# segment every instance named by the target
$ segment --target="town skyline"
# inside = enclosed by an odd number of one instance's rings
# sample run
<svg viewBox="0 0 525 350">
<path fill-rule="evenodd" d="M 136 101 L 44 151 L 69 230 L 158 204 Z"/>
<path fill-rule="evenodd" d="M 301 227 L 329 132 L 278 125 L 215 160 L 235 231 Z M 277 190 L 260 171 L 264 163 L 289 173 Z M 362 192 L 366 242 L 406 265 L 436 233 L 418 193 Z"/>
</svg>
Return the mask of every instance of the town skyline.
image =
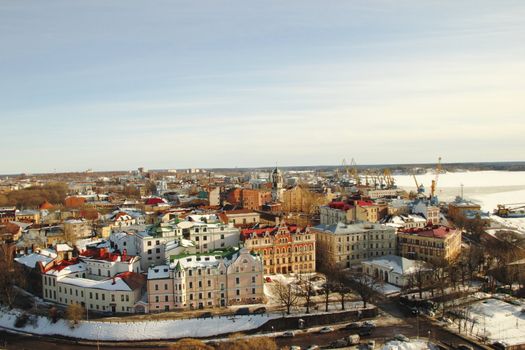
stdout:
<svg viewBox="0 0 525 350">
<path fill-rule="evenodd" d="M 151 7 L 140 1 L 91 2 L 85 3 L 21 1 L 2 4 L 0 37 L 4 46 L 0 75 L 0 118 L 3 132 L 1 148 L 11 150 L 0 172 L 9 173 L 125 169 L 134 169 L 138 163 L 150 168 L 189 167 L 249 167 L 264 164 L 339 164 L 342 158 L 355 158 L 360 164 L 432 162 L 438 155 L 451 162 L 508 161 L 523 160 L 524 102 L 525 47 L 515 44 L 525 41 L 525 30 L 521 23 L 525 7 L 517 1 L 448 3 L 436 2 L 333 2 L 322 5 L 316 2 L 251 4 L 235 1 L 194 4 L 163 2 Z"/>
</svg>

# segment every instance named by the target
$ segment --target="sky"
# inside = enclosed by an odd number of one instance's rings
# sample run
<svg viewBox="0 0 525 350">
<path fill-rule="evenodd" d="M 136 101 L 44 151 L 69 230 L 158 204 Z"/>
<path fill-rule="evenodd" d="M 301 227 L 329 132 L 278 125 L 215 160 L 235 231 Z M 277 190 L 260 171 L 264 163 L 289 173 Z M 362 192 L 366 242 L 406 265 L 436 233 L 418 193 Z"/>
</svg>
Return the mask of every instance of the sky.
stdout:
<svg viewBox="0 0 525 350">
<path fill-rule="evenodd" d="M 97 170 L 151 169 L 315 165 L 336 165 L 354 158 L 358 164 L 433 163 L 441 155 L 443 162 L 524 161 L 525 144 L 525 1 L 425 1 L 385 0 L 321 1 L 299 0 L 226 1 L 50 0 L 0 0 L 0 146 L 4 155 L 0 165 L 0 174 Z"/>
</svg>

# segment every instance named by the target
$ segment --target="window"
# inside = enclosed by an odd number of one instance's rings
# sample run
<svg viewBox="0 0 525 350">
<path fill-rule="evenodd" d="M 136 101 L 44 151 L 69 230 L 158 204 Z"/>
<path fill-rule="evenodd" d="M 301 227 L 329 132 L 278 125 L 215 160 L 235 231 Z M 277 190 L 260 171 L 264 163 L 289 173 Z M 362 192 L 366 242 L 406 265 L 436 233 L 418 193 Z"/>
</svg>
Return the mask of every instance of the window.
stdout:
<svg viewBox="0 0 525 350">
<path fill-rule="evenodd" d="M 240 278 L 238 277 L 236 277 L 236 284 L 240 284 Z"/>
<path fill-rule="evenodd" d="M 168 284 L 165 284 L 164 287 L 165 290 L 168 290 Z"/>
<path fill-rule="evenodd" d="M 165 302 L 168 302 L 168 297 L 166 294 L 165 298 Z"/>
<path fill-rule="evenodd" d="M 150 242 L 149 240 L 147 243 L 147 246 L 151 246 L 152 244 L 151 240 Z"/>
</svg>

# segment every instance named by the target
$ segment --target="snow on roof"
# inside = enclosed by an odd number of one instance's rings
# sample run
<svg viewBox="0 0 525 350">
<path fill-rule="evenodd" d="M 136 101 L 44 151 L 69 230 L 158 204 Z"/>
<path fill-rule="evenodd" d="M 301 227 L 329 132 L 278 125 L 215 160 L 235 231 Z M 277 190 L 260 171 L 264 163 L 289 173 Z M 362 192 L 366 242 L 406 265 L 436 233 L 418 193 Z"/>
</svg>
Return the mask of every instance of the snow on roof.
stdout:
<svg viewBox="0 0 525 350">
<path fill-rule="evenodd" d="M 345 224 L 340 222 L 332 225 L 324 225 L 322 224 L 314 227 L 317 231 L 330 232 L 334 234 L 350 234 L 361 233 L 365 232 L 369 230 L 378 230 L 387 231 L 392 230 L 392 227 L 380 224 L 372 223 L 365 223 Z"/>
<path fill-rule="evenodd" d="M 89 288 L 105 290 L 114 291 L 131 291 L 131 289 L 120 277 L 116 277 L 113 279 L 100 280 L 100 281 L 83 278 L 73 277 L 64 277 L 59 281 L 62 283 L 76 286 L 85 288 Z"/>
<path fill-rule="evenodd" d="M 70 274 L 82 272 L 86 272 L 86 265 L 84 262 L 72 263 L 65 261 L 61 261 L 58 265 L 53 267 L 47 271 L 46 270 L 46 274 L 47 274 L 59 277 L 66 276 Z"/>
<path fill-rule="evenodd" d="M 383 267 L 390 270 L 390 271 L 401 275 L 404 274 L 410 274 L 415 272 L 419 266 L 425 267 L 425 263 L 421 261 L 407 259 L 403 257 L 392 255 L 387 255 L 385 256 L 372 258 L 362 261 L 366 264 L 371 264 Z"/>
<path fill-rule="evenodd" d="M 169 271 L 170 269 L 168 265 L 161 265 L 153 267 L 152 267 L 148 269 L 148 274 L 147 276 L 148 280 L 153 279 L 162 279 L 169 278 Z"/>
<path fill-rule="evenodd" d="M 409 342 L 405 342 L 396 340 L 392 340 L 385 343 L 381 350 L 436 350 L 439 348 L 433 344 L 429 344 L 427 341 L 421 340 L 412 340 Z"/>
<path fill-rule="evenodd" d="M 68 251 L 73 251 L 73 248 L 67 244 L 57 244 L 56 246 L 56 250 L 57 252 Z"/>
<path fill-rule="evenodd" d="M 56 258 L 56 253 L 54 257 L 37 253 L 33 253 L 28 255 L 24 255 L 15 259 L 18 263 L 22 264 L 30 268 L 34 268 L 36 267 L 38 262 L 43 262 L 41 263 L 45 266 L 51 262 Z"/>
<path fill-rule="evenodd" d="M 201 267 L 203 268 L 216 266 L 223 260 L 218 260 L 215 256 L 211 255 L 193 255 L 174 260 L 170 266 L 171 268 L 175 268 L 175 267 L 179 262 L 183 268 L 197 268 Z"/>
</svg>

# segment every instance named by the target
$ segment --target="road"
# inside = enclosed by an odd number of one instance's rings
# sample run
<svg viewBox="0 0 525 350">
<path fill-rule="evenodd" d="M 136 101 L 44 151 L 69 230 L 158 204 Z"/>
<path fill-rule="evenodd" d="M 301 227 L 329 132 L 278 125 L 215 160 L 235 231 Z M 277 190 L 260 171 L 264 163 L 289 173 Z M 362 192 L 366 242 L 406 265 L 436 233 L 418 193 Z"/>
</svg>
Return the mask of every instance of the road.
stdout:
<svg viewBox="0 0 525 350">
<path fill-rule="evenodd" d="M 363 339 L 374 339 L 376 342 L 381 343 L 399 333 L 412 338 L 419 336 L 446 343 L 455 345 L 465 343 L 463 339 L 433 324 L 425 318 L 412 316 L 397 303 L 390 301 L 386 301 L 377 305 L 381 308 L 381 313 L 377 320 L 381 320 L 381 314 L 392 316 L 398 318 L 403 318 L 403 322 L 395 325 L 381 326 L 376 327 L 370 337 L 363 337 Z M 0 348 L 14 349 L 21 350 L 25 349 L 52 350 L 64 350 L 68 349 L 81 350 L 96 349 L 96 346 L 73 344 L 43 337 L 31 336 L 12 334 L 0 331 Z M 325 346 L 329 344 L 333 341 L 355 333 L 344 329 L 336 329 L 335 331 L 327 334 L 311 333 L 298 333 L 294 338 L 277 338 L 276 340 L 279 346 L 285 346 L 298 345 L 305 347 L 314 344 L 321 346 Z M 145 345 L 136 344 L 136 347 L 122 347 L 100 346 L 100 349 L 112 349 L 131 350 L 139 347 L 144 348 L 167 349 L 167 347 L 160 345 Z M 482 348 L 473 346 L 474 348 L 483 350 Z"/>
<path fill-rule="evenodd" d="M 467 343 L 463 339 L 433 324 L 428 319 L 421 317 L 415 317 L 411 315 L 395 302 L 388 301 L 377 304 L 383 312 L 395 317 L 404 317 L 404 322 L 398 325 L 380 326 L 375 328 L 370 336 L 361 337 L 365 340 L 374 339 L 378 343 L 382 343 L 395 335 L 400 333 L 411 338 L 421 337 L 428 338 L 432 341 L 438 341 L 442 343 L 455 345 Z M 297 345 L 304 347 L 314 344 L 321 346 L 327 346 L 333 341 L 357 332 L 341 329 L 326 334 L 312 333 L 298 333 L 294 338 L 280 338 L 276 339 L 279 346 L 286 346 Z M 474 349 L 484 350 L 481 347 L 473 346 Z M 379 315 L 378 319 L 382 318 Z"/>
</svg>

